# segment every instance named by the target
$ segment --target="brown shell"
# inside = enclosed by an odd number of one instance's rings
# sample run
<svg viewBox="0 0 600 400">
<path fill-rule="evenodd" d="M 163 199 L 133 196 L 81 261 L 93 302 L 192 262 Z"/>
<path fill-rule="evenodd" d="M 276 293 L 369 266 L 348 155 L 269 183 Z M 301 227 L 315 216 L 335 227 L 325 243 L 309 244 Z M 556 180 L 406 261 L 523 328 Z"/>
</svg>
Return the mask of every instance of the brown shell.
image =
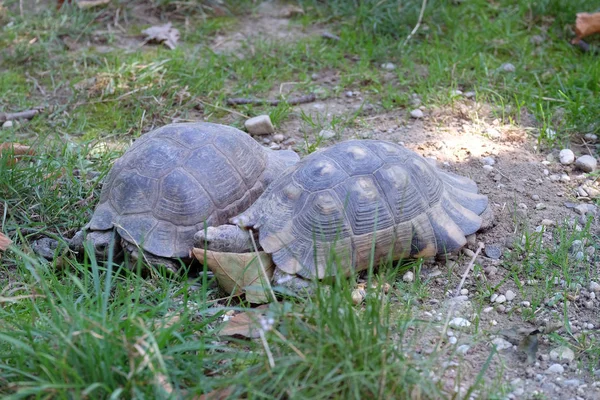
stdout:
<svg viewBox="0 0 600 400">
<path fill-rule="evenodd" d="M 90 230 L 107 230 L 115 227 L 124 239 L 141 246 L 144 250 L 161 257 L 187 257 L 193 245 L 193 234 L 207 225 L 219 225 L 248 208 L 264 190 L 265 184 L 261 177 L 267 166 L 267 158 L 264 149 L 248 135 L 234 128 L 212 123 L 179 123 L 165 126 L 146 134 L 136 141 L 113 166 L 102 189 L 100 201 L 89 224 Z"/>
<path fill-rule="evenodd" d="M 276 266 L 285 272 L 309 278 L 316 275 L 321 278 L 335 274 L 339 270 L 346 274 L 367 268 L 372 261 L 376 265 L 389 255 L 393 258 L 429 256 L 458 249 L 466 243 L 465 236 L 477 231 L 482 225 L 481 215 L 488 206 L 487 196 L 477 194 L 477 185 L 470 179 L 439 170 L 419 155 L 394 143 L 371 140 L 351 140 L 336 145 L 308 156 L 272 184 L 253 206 L 234 220 L 259 230 L 260 244 L 266 252 L 271 253 Z M 337 270 L 327 270 L 329 266 Z"/>
</svg>

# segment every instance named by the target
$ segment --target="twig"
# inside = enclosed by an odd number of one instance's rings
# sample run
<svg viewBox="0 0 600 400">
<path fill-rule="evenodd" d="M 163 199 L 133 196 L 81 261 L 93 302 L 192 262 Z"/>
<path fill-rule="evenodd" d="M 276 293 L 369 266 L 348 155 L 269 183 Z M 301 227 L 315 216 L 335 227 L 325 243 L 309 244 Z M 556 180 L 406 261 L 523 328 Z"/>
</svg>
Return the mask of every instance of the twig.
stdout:
<svg viewBox="0 0 600 400">
<path fill-rule="evenodd" d="M 298 97 L 293 97 L 286 100 L 269 100 L 265 99 L 245 98 L 231 98 L 227 100 L 227 105 L 241 105 L 250 104 L 263 105 L 276 106 L 280 104 L 281 102 L 285 102 L 290 105 L 295 105 L 308 103 L 316 101 L 315 93 Z"/>
<path fill-rule="evenodd" d="M 405 47 L 409 41 L 414 35 L 418 30 L 421 24 L 426 6 L 427 4 L 427 0 L 423 0 L 420 12 L 417 23 L 411 32 L 406 39 L 403 44 L 403 47 Z"/>
<path fill-rule="evenodd" d="M 247 119 L 251 118 L 250 117 L 244 114 L 231 109 L 206 102 L 199 99 L 198 100 L 199 102 L 205 105 L 215 108 L 219 109 L 238 115 Z"/>
<path fill-rule="evenodd" d="M 458 297 L 462 288 L 467 277 L 470 273 L 477 257 L 481 251 L 484 247 L 484 245 L 481 241 L 476 251 L 472 257 L 463 274 L 460 282 L 455 291 L 454 298 Z M 452 316 L 457 302 L 453 301 L 450 305 L 441 335 L 442 339 L 444 337 L 447 331 L 449 325 L 450 319 Z"/>
<path fill-rule="evenodd" d="M 40 92 L 43 96 L 46 96 L 46 94 L 45 90 L 41 86 L 37 80 L 37 79 L 32 76 L 27 72 L 26 73 L 27 78 L 33 81 L 34 85 Z"/>
<path fill-rule="evenodd" d="M 259 335 L 267 356 L 270 368 L 273 369 L 275 366 L 275 364 L 272 353 L 269 346 L 263 331 L 262 329 L 259 329 Z"/>
<path fill-rule="evenodd" d="M 0 112 L 0 123 L 7 121 L 17 120 L 21 120 L 25 119 L 29 120 L 42 111 L 42 107 L 38 108 L 19 112 L 12 113 L 8 113 Z"/>
</svg>

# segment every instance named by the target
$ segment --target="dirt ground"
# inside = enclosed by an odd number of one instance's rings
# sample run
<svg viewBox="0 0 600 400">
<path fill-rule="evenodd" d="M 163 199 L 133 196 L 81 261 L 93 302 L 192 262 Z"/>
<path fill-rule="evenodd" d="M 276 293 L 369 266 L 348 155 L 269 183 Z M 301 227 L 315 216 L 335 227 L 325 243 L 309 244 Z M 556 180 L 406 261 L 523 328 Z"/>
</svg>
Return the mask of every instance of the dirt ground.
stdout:
<svg viewBox="0 0 600 400">
<path fill-rule="evenodd" d="M 600 316 L 598 299 L 591 298 L 586 282 L 569 290 L 567 305 L 558 301 L 555 305 L 541 304 L 536 310 L 520 295 L 542 284 L 538 281 L 523 282 L 524 288 L 518 287 L 513 276 L 514 259 L 511 255 L 523 233 L 542 232 L 544 246 L 560 246 L 559 228 L 571 231 L 583 229 L 588 219 L 573 206 L 593 203 L 593 199 L 581 193 L 581 185 L 600 190 L 596 181 L 571 165 L 562 165 L 558 160 L 558 150 L 538 146 L 536 136 L 539 126 L 526 109 L 521 110 L 519 126 L 502 124 L 493 106 L 479 103 L 472 93 L 457 94 L 454 105 L 443 108 L 421 106 L 424 118 L 411 118 L 408 110 L 383 111 L 380 105 L 366 102 L 359 89 L 345 88 L 341 94 L 297 106 L 275 133 L 285 135 L 282 144 L 272 142 L 273 137 L 257 137 L 265 146 L 303 149 L 306 136 L 315 141 L 315 133 L 300 117 L 301 111 L 319 121 L 331 121 L 332 117 L 359 114 L 353 124 L 321 143 L 321 148 L 351 138 L 380 139 L 400 143 L 425 157 L 433 158 L 439 167 L 471 178 L 478 183 L 480 192 L 489 196 L 496 219 L 495 226 L 477 235 L 467 246 L 475 251 L 477 242 L 483 242 L 488 249 L 502 251 L 500 257 L 488 257 L 484 250 L 475 262 L 486 272 L 470 274 L 463 287 L 469 295 L 459 297 L 452 315 L 478 322 L 479 334 L 473 334 L 473 329 L 450 329 L 457 342 L 455 357 L 464 360 L 460 369 L 449 368 L 443 376 L 449 386 L 461 392 L 473 381 L 486 362 L 494 344 L 498 346 L 499 354 L 493 358 L 485 376 L 489 380 L 498 379 L 506 385 L 509 398 L 600 399 L 600 371 L 584 370 L 578 357 L 567 361 L 550 352 L 559 346 L 546 335 L 532 335 L 540 342 L 535 360 L 527 363 L 519 345 L 529 332 L 569 320 L 571 334 L 563 326 L 554 333 L 572 344 L 572 336 L 599 335 Z M 455 288 L 473 253 L 468 250 L 459 257 L 453 257 L 447 262 L 434 263 L 423 269 L 421 279 L 429 279 L 430 300 L 421 304 L 418 313 L 424 320 L 445 322 L 451 298 L 447 291 Z M 272 10 L 249 19 L 250 26 L 270 26 L 274 31 L 249 29 L 250 37 L 244 27 L 230 36 L 217 38 L 214 45 L 221 50 L 235 51 L 254 38 L 280 40 L 284 38 L 322 34 L 321 28 L 312 32 L 300 31 L 280 17 L 286 13 Z M 341 79 L 335 71 L 323 71 L 312 77 L 318 92 L 331 93 Z M 583 262 L 568 258 L 573 268 L 587 268 L 597 277 L 599 263 L 590 248 Z M 493 302 L 481 292 L 482 282 L 496 289 L 492 292 L 499 296 L 511 291 L 517 294 L 514 299 L 501 304 Z M 593 154 L 594 144 L 583 141 L 581 145 L 570 146 L 576 155 Z M 416 348 L 427 353 L 437 338 L 429 332 Z M 592 218 L 590 233 L 597 236 L 600 227 L 594 206 L 589 208 Z M 545 300 L 551 301 L 554 294 L 563 292 L 564 281 L 558 280 Z M 561 364 L 563 373 L 547 371 L 552 364 Z M 273 96 L 282 92 L 278 82 L 273 84 Z M 298 95 L 291 86 L 283 91 L 289 95 Z M 414 96 L 415 108 L 419 107 L 420 100 Z M 446 332 L 448 347 L 453 340 Z M 524 323 L 526 314 L 535 317 Z M 393 82 L 393 73 L 386 76 Z M 462 384 L 455 384 L 458 375 Z M 463 88 L 467 92 L 476 88 Z"/>
</svg>

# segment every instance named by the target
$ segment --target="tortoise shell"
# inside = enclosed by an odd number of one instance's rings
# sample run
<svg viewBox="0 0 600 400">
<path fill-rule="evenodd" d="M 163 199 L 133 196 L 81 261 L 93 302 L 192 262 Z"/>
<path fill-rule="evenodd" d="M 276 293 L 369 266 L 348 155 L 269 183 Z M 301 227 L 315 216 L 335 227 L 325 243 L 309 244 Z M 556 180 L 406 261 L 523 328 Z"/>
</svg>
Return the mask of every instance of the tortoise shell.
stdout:
<svg viewBox="0 0 600 400">
<path fill-rule="evenodd" d="M 264 176 L 268 165 L 268 149 L 263 148 L 247 134 L 235 128 L 211 123 L 178 123 L 164 126 L 146 134 L 138 140 L 117 160 L 109 173 L 102 189 L 99 203 L 88 226 L 92 230 L 107 230 L 116 228 L 122 238 L 157 256 L 169 258 L 188 257 L 193 244 L 193 235 L 207 225 L 219 225 L 246 209 L 260 196 L 270 181 Z"/>
<path fill-rule="evenodd" d="M 482 214 L 488 207 L 488 197 L 479 194 L 476 184 L 470 179 L 439 170 L 421 156 L 399 145 L 389 142 L 373 140 L 349 140 L 309 155 L 276 180 L 248 210 L 230 221 L 245 227 L 253 227 L 259 231 L 259 241 L 264 250 L 271 254 L 275 265 L 284 272 L 307 278 L 316 276 L 320 279 L 337 271 L 326 271 L 326 266 L 334 264 L 346 274 L 367 268 L 371 262 L 377 263 L 388 256 L 397 259 L 404 257 L 424 257 L 457 250 L 467 242 L 465 236 L 476 232 L 482 225 Z"/>
</svg>

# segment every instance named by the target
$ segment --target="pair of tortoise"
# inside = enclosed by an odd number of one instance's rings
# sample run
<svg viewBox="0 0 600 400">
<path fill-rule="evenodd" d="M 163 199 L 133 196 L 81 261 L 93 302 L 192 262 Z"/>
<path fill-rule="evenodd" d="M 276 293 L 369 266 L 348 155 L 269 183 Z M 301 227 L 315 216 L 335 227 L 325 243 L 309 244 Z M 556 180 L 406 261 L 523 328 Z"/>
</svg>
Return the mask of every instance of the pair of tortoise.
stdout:
<svg viewBox="0 0 600 400">
<path fill-rule="evenodd" d="M 376 140 L 348 140 L 311 154 L 301 160 L 292 150 L 272 151 L 261 146 L 245 133 L 231 127 L 207 123 L 169 124 L 143 136 L 115 163 L 104 184 L 100 201 L 85 230 L 98 252 L 104 252 L 114 229 L 128 250 L 142 249 L 149 262 L 159 262 L 177 270 L 176 258 L 187 258 L 194 245 L 214 251 L 238 253 L 250 251 L 248 229 L 258 232 L 258 242 L 263 251 L 270 255 L 275 265 L 274 283 L 297 289 L 315 277 L 321 279 L 340 271 L 350 274 L 384 258 L 425 257 L 457 250 L 465 245 L 467 236 L 490 224 L 492 216 L 487 197 L 478 193 L 477 185 L 470 179 L 439 170 L 419 155 L 397 144 Z M 335 270 L 328 270 L 334 258 L 339 262 Z"/>
</svg>

